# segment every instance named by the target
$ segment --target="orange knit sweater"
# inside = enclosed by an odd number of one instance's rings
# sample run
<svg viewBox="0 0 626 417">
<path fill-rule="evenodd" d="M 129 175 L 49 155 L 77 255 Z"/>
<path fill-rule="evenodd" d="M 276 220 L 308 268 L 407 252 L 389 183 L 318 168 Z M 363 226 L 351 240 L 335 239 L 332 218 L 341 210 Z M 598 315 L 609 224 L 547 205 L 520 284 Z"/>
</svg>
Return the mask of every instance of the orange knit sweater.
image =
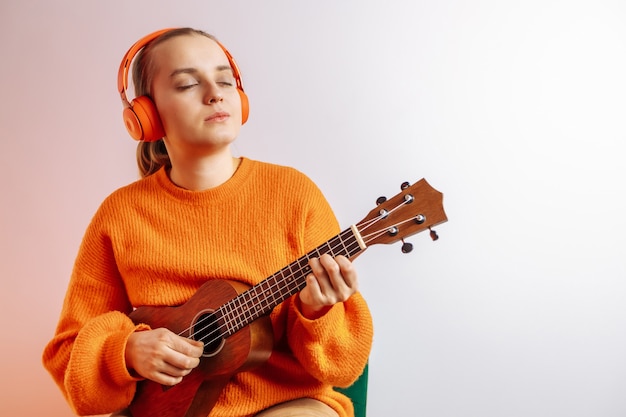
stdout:
<svg viewBox="0 0 626 417">
<path fill-rule="evenodd" d="M 146 305 L 169 306 L 184 304 L 205 280 L 230 279 L 254 285 L 337 234 L 340 230 L 333 213 L 318 188 L 304 175 L 293 169 L 242 158 L 239 168 L 230 180 L 218 187 L 200 192 L 184 190 L 171 183 L 164 169 L 112 193 L 102 204 L 89 225 L 78 254 L 55 335 L 44 350 L 43 361 L 74 411 L 81 415 L 109 413 L 128 406 L 134 396 L 137 380 L 127 370 L 124 358 L 125 341 L 134 330 L 148 328 L 145 324 L 136 325 L 126 316 L 134 307 Z M 224 389 L 210 417 L 249 417 L 274 404 L 300 397 L 316 398 L 328 404 L 343 417 L 354 415 L 349 399 L 333 390 L 332 386 L 348 386 L 361 374 L 369 355 L 372 341 L 372 321 L 367 305 L 358 292 L 345 303 L 337 304 L 321 318 L 310 321 L 301 315 L 297 296 L 291 297 L 274 309 L 271 316 L 274 333 L 274 351 L 268 362 L 252 370 L 236 374 Z"/>
</svg>

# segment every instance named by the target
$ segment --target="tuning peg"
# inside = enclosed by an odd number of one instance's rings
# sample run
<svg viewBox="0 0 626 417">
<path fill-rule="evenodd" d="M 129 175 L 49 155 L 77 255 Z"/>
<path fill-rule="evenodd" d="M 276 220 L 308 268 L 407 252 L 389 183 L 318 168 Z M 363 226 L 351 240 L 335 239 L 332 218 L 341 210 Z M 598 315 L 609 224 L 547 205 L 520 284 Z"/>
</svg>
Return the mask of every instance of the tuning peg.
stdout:
<svg viewBox="0 0 626 417">
<path fill-rule="evenodd" d="M 439 237 L 436 231 L 431 229 L 429 226 L 430 234 L 430 236 L 433 241 L 435 241 L 439 239 Z"/>
<path fill-rule="evenodd" d="M 401 185 L 401 190 L 405 190 L 405 189 L 409 188 L 410 184 L 409 182 L 403 182 Z"/>
<path fill-rule="evenodd" d="M 387 198 L 384 196 L 379 197 L 376 201 L 376 204 L 379 205 L 385 202 L 386 200 L 387 202 Z"/>
<path fill-rule="evenodd" d="M 403 254 L 404 253 L 410 253 L 413 249 L 413 245 L 410 243 L 403 240 L 402 241 L 403 243 L 401 249 Z"/>
</svg>

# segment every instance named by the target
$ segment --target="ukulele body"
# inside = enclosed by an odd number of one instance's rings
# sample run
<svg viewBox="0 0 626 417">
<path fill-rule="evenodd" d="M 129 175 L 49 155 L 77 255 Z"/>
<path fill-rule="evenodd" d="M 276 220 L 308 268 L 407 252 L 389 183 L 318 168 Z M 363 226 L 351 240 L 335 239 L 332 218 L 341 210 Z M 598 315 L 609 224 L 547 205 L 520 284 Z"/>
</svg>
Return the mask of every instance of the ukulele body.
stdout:
<svg viewBox="0 0 626 417">
<path fill-rule="evenodd" d="M 209 415 L 223 388 L 234 374 L 257 366 L 265 362 L 270 356 L 273 346 L 273 335 L 270 317 L 265 315 L 227 337 L 217 337 L 210 343 L 205 343 L 205 351 L 199 365 L 178 384 L 172 387 L 166 387 L 152 381 L 146 380 L 138 383 L 136 394 L 129 408 L 133 417 L 192 417 Z M 220 307 L 251 287 L 239 282 L 226 280 L 211 280 L 202 285 L 194 295 L 183 305 L 174 307 L 139 307 L 128 316 L 137 324 L 144 323 L 154 329 L 164 327 L 181 336 L 199 340 L 198 335 L 207 335 L 204 329 L 206 320 Z M 224 327 L 223 323 L 218 319 L 211 328 Z"/>
</svg>

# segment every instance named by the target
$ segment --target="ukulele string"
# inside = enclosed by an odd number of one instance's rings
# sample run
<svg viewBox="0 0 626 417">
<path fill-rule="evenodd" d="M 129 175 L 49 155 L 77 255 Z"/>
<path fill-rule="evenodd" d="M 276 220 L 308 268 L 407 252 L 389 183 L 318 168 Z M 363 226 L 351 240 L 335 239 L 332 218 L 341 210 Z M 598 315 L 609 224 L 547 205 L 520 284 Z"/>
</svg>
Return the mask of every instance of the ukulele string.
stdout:
<svg viewBox="0 0 626 417">
<path fill-rule="evenodd" d="M 392 228 L 398 227 L 403 224 L 404 224 L 413 220 L 414 219 L 407 219 L 394 224 L 393 224 L 389 226 L 384 229 L 381 229 L 377 230 L 365 235 L 362 235 L 363 240 L 366 244 L 373 241 L 379 237 L 380 236 L 386 233 Z"/>
<path fill-rule="evenodd" d="M 292 275 L 276 281 L 270 285 L 270 287 L 260 292 L 255 291 L 242 293 L 217 309 L 216 312 L 221 310 L 222 317 L 232 316 L 233 320 L 228 320 L 205 335 L 197 339 L 206 343 L 211 344 L 221 339 L 224 329 L 229 327 L 236 328 L 238 324 L 245 323 L 246 319 L 251 318 L 256 315 L 261 316 L 258 309 L 247 309 L 241 312 L 235 305 L 240 302 L 240 306 L 249 303 L 260 305 L 259 301 L 267 298 L 262 296 L 266 293 L 272 294 L 275 287 L 284 288 L 293 285 L 293 281 L 285 286 L 281 284 L 293 276 L 299 274 L 303 275 L 308 273 L 309 268 L 306 266 L 292 272 Z M 192 333 L 190 337 L 194 338 L 199 334 L 206 332 L 213 322 L 210 322 Z M 196 327 L 204 321 L 210 319 L 210 315 L 200 319 L 195 326 Z M 245 294 L 249 295 L 252 294 L 248 302 L 243 301 Z M 181 333 L 191 332 L 193 327 L 190 327 Z M 273 277 L 277 277 L 276 273 Z M 204 342 L 208 338 L 208 342 Z"/>
<path fill-rule="evenodd" d="M 398 205 L 385 214 L 381 214 L 361 224 L 357 225 L 357 229 L 361 235 L 362 240 L 367 244 L 386 232 L 389 228 L 398 226 L 410 220 L 405 220 L 394 225 L 365 234 L 362 234 L 365 230 L 387 217 L 404 204 Z M 195 336 L 204 332 L 210 327 L 211 321 L 198 330 L 193 331 L 195 326 L 202 325 L 204 321 L 208 320 L 214 313 L 227 307 L 231 307 L 238 301 L 250 293 L 251 289 L 240 294 L 220 307 L 212 313 L 208 314 L 197 322 L 179 333 L 180 336 L 186 333 L 190 333 L 190 337 L 195 339 Z M 310 269 L 308 264 L 294 271 L 291 271 L 291 275 L 285 277 L 281 280 L 275 280 L 268 289 L 261 292 L 253 291 L 254 295 L 250 298 L 249 302 L 256 303 L 266 292 L 270 292 L 292 276 L 299 275 L 307 275 Z M 216 342 L 221 339 L 223 330 L 228 327 L 229 322 L 225 322 L 198 339 L 206 344 L 211 344 Z M 245 313 L 250 316 L 255 315 L 248 308 L 244 313 L 238 312 L 236 308 L 232 308 L 229 313 L 234 313 L 238 323 L 245 321 Z M 338 242 L 331 246 L 329 252 L 333 253 L 335 249 L 341 246 L 348 249 L 341 237 L 342 233 L 338 235 Z M 311 254 L 307 254 L 301 259 L 309 259 Z M 348 246 L 358 243 L 354 237 L 354 241 Z M 271 278 L 276 278 L 279 273 L 275 273 Z M 318 256 L 322 255 L 317 248 Z M 205 342 L 206 338 L 210 338 L 209 342 Z M 346 249 L 347 254 L 351 252 Z"/>
<path fill-rule="evenodd" d="M 291 274 L 281 279 L 277 279 L 271 283 L 269 288 L 260 292 L 248 290 L 240 294 L 204 317 L 194 324 L 188 327 L 177 334 L 181 336 L 189 332 L 191 338 L 206 331 L 211 326 L 212 322 L 207 323 L 201 328 L 197 330 L 197 325 L 202 325 L 204 321 L 210 320 L 211 316 L 218 311 L 227 308 L 232 307 L 229 313 L 234 313 L 238 323 L 244 322 L 246 313 L 249 317 L 255 314 L 248 309 L 244 312 L 238 312 L 234 305 L 248 294 L 254 293 L 249 302 L 260 304 L 258 301 L 266 293 L 273 293 L 275 288 L 284 288 L 282 284 L 294 276 L 308 274 L 310 270 L 308 263 L 295 270 L 291 270 Z M 228 327 L 228 322 L 222 324 L 197 340 L 205 342 L 205 344 L 211 344 L 221 339 L 223 330 Z M 341 237 L 345 232 L 350 231 L 349 229 L 338 235 L 339 239 L 329 247 L 329 252 L 333 253 L 339 248 L 343 246 L 345 252 L 350 253 L 350 248 L 358 247 L 358 243 L 356 239 L 347 246 Z M 299 264 L 301 260 L 310 258 L 312 254 L 310 253 L 290 265 Z M 283 270 L 282 270 L 269 277 L 276 279 Z M 316 252 L 318 256 L 326 252 L 320 252 L 318 248 L 311 252 Z M 208 338 L 212 338 L 207 342 L 204 340 Z"/>
<path fill-rule="evenodd" d="M 206 335 L 198 339 L 199 340 L 204 342 L 204 339 L 215 336 L 208 343 L 210 344 L 215 342 L 222 338 L 221 334 L 223 329 L 228 326 L 228 323 L 224 323 Z M 209 323 L 200 329 L 192 333 L 193 326 L 192 325 L 178 334 L 181 335 L 188 332 L 191 333 L 191 338 L 207 330 L 211 323 Z M 362 238 L 368 242 L 373 240 L 372 236 L 378 236 L 386 231 L 388 229 L 383 229 L 366 235 L 362 235 Z M 379 216 L 368 221 L 363 228 L 358 230 L 361 231 L 366 229 L 384 217 L 380 214 Z M 219 310 L 228 305 L 236 304 L 234 302 L 241 298 L 244 292 L 218 309 Z M 264 293 L 259 294 L 255 291 L 254 296 L 250 299 L 250 303 L 258 300 Z M 308 269 L 308 265 L 307 265 L 294 272 L 292 270 L 292 275 L 299 274 Z M 281 281 L 277 281 L 271 285 L 270 288 L 264 291 L 269 291 L 280 284 L 281 284 Z M 196 326 L 204 321 L 209 319 L 208 315 L 197 322 Z M 342 239 L 338 241 L 347 249 Z M 339 246 L 338 244 L 331 248 L 331 252 Z M 241 314 L 237 316 L 241 321 Z M 277 273 L 272 276 L 276 277 Z M 231 311 L 236 313 L 236 310 Z"/>
<path fill-rule="evenodd" d="M 358 227 L 358 229 L 364 242 L 367 246 L 371 242 L 389 231 L 390 229 L 395 228 L 409 221 L 413 220 L 413 218 L 406 219 L 397 223 L 375 231 L 371 232 L 368 234 L 361 233 L 370 227 L 378 223 L 379 221 L 388 217 L 397 210 L 407 203 L 403 202 L 398 204 L 387 212 L 382 212 L 377 216 L 364 223 Z"/>
<path fill-rule="evenodd" d="M 249 290 L 226 303 L 219 309 L 232 306 L 246 296 L 243 294 L 253 294 L 248 302 L 259 304 L 258 299 L 265 299 L 268 297 L 262 297 L 266 292 L 273 293 L 276 287 L 281 288 L 298 285 L 296 281 L 292 281 L 285 286 L 284 283 L 290 280 L 294 276 L 299 275 L 304 276 L 310 272 L 310 268 L 307 263 L 302 265 L 302 260 L 308 260 L 316 250 L 319 257 L 323 253 L 318 248 L 287 267 L 290 269 L 290 275 L 284 276 L 283 272 L 286 268 L 274 274 L 271 278 L 276 278 L 282 275 L 281 279 L 276 280 L 271 283 L 269 288 L 260 293 L 257 291 Z M 348 253 L 358 247 L 358 243 L 353 237 L 351 242 L 346 247 L 345 236 L 350 230 L 346 230 L 336 237 L 327 243 L 333 241 L 332 245 L 328 244 L 329 252 L 333 253 L 337 252 L 337 248 L 343 247 L 344 251 Z M 212 336 L 216 332 L 220 335 L 210 341 L 215 342 L 221 338 L 221 332 L 226 325 L 227 328 L 228 322 L 210 332 L 206 337 Z M 254 314 L 247 310 L 246 312 L 235 317 L 242 321 L 242 316 L 247 314 L 250 318 Z M 208 324 L 192 335 L 193 336 L 207 330 Z M 298 269 L 294 270 L 290 267 L 295 264 L 300 265 Z M 235 308 L 229 312 L 237 314 L 237 309 Z M 191 327 L 182 332 L 183 333 L 191 330 Z M 199 324 L 205 319 L 202 319 L 197 323 Z"/>
</svg>

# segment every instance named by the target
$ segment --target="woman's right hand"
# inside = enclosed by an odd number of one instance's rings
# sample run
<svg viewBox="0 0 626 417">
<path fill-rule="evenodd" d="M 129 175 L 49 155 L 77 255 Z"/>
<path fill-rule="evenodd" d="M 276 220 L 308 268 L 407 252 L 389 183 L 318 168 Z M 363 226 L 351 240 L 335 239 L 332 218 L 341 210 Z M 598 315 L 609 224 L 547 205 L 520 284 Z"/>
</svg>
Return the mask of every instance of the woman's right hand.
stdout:
<svg viewBox="0 0 626 417">
<path fill-rule="evenodd" d="M 169 330 L 164 328 L 134 332 L 128 339 L 125 352 L 125 357 L 127 368 L 145 378 L 166 386 L 172 386 L 177 384 L 198 365 L 203 351 L 203 343 L 177 335 Z"/>
</svg>

